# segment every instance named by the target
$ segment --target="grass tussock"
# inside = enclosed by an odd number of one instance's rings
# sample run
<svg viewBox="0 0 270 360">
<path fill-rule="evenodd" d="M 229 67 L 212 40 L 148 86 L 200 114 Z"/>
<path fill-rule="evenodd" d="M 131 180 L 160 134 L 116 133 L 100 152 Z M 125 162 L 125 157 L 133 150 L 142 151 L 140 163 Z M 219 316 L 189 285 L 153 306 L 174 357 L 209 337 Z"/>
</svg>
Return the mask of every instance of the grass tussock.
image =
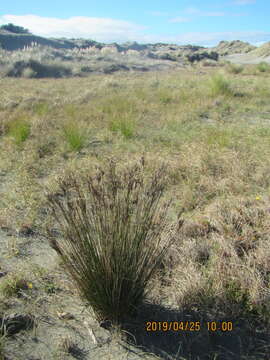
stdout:
<svg viewBox="0 0 270 360">
<path fill-rule="evenodd" d="M 230 81 L 220 74 L 217 74 L 213 76 L 210 82 L 210 89 L 212 96 L 216 96 L 220 95 L 229 96 L 233 94 Z"/>
<path fill-rule="evenodd" d="M 11 121 L 8 125 L 8 135 L 10 135 L 14 140 L 16 144 L 16 145 L 20 145 L 27 140 L 27 139 L 30 135 L 31 131 L 31 127 L 29 122 L 27 119 L 19 117 Z"/>
<path fill-rule="evenodd" d="M 257 65 L 257 70 L 262 73 L 269 72 L 270 70 L 270 65 L 266 62 L 262 62 Z"/>
<path fill-rule="evenodd" d="M 117 118 L 111 119 L 109 123 L 109 127 L 110 131 L 117 133 L 120 133 L 125 139 L 129 139 L 133 137 L 135 133 L 135 121 L 131 118 L 128 116 L 119 115 L 119 117 Z"/>
<path fill-rule="evenodd" d="M 231 74 L 239 74 L 243 72 L 244 68 L 244 66 L 243 65 L 230 63 L 226 67 L 227 72 Z"/>
<path fill-rule="evenodd" d="M 88 175 L 84 180 L 84 186 L 73 173 L 68 179 L 60 180 L 60 193 L 48 195 L 49 204 L 64 234 L 64 242 L 59 242 L 51 239 L 51 243 L 62 259 L 67 270 L 73 278 L 81 294 L 91 307 L 99 320 L 108 319 L 116 323 L 120 322 L 126 317 L 136 313 L 137 306 L 141 304 L 147 291 L 147 286 L 152 277 L 172 242 L 172 234 L 167 228 L 167 213 L 170 202 L 162 203 L 160 201 L 165 189 L 166 181 L 164 174 L 164 167 L 159 168 L 149 179 L 145 179 L 143 159 L 141 164 L 132 165 L 121 171 L 117 169 L 115 163 L 111 161 L 107 169 L 99 169 L 95 175 Z"/>
<path fill-rule="evenodd" d="M 66 141 L 70 150 L 73 151 L 79 151 L 86 145 L 87 137 L 86 129 L 80 126 L 77 122 L 71 120 L 65 124 L 63 128 L 63 134 Z"/>
</svg>

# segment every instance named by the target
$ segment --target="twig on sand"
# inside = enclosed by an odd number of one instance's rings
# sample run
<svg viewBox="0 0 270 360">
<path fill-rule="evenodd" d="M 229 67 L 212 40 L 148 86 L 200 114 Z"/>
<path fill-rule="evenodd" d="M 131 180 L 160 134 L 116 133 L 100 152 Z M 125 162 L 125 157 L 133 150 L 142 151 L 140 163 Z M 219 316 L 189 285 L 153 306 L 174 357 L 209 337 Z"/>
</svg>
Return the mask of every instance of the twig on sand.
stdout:
<svg viewBox="0 0 270 360">
<path fill-rule="evenodd" d="M 83 322 L 86 327 L 88 331 L 90 336 L 92 339 L 94 343 L 94 344 L 98 344 L 97 338 L 96 337 L 92 329 L 92 328 L 89 327 L 86 321 Z"/>
</svg>

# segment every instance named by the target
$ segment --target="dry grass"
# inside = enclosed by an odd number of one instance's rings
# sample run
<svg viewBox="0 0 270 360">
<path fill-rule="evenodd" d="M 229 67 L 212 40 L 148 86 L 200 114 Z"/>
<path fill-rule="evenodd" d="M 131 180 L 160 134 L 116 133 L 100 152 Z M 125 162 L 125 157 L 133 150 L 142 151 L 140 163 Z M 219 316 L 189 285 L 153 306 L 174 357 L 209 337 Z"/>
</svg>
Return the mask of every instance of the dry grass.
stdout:
<svg viewBox="0 0 270 360">
<path fill-rule="evenodd" d="M 74 172 L 79 176 L 87 170 L 92 173 L 96 165 L 103 166 L 112 155 L 122 167 L 129 161 L 139 159 L 144 152 L 149 164 L 144 171 L 148 177 L 163 160 L 168 164 L 167 189 L 164 194 L 165 199 L 174 198 L 168 216 L 173 221 L 182 210 L 186 222 L 177 237 L 177 241 L 166 256 L 151 283 L 152 289 L 148 296 L 148 300 L 161 306 L 187 312 L 193 311 L 194 319 L 232 319 L 235 327 L 234 340 L 221 340 L 227 338 L 203 332 L 196 339 L 186 334 L 177 356 L 176 341 L 170 343 L 172 349 L 166 347 L 165 339 L 154 347 L 165 351 L 171 358 L 198 359 L 214 358 L 237 359 L 267 359 L 269 351 L 269 299 L 270 277 L 269 258 L 270 254 L 269 237 L 269 193 L 270 139 L 269 72 L 261 73 L 253 66 L 248 66 L 238 75 L 228 73 L 213 79 L 221 71 L 211 68 L 203 68 L 203 73 L 198 73 L 198 69 L 187 69 L 169 73 L 94 75 L 90 78 L 50 80 L 20 79 L 9 79 L 1 80 L 0 150 L 2 155 L 0 161 L 0 210 L 0 226 L 18 231 L 25 225 L 41 233 L 49 221 L 44 194 L 44 186 L 57 190 L 57 178 L 64 173 Z M 85 143 L 79 152 L 70 151 L 63 137 L 63 126 L 68 119 L 77 124 L 84 133 L 91 134 L 91 139 Z M 7 129 L 23 110 L 32 133 L 23 140 L 23 146 L 17 146 Z M 192 352 L 194 341 L 197 348 L 203 347 L 205 353 Z M 121 124 L 127 120 L 127 130 Z M 57 225 L 50 222 L 53 229 Z"/>
</svg>

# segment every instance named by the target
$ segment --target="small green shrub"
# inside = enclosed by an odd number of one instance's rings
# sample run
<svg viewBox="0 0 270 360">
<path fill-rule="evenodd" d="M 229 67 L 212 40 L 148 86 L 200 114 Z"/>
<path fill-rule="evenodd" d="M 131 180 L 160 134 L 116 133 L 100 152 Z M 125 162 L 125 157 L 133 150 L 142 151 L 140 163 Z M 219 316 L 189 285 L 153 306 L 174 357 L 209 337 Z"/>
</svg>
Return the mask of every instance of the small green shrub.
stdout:
<svg viewBox="0 0 270 360">
<path fill-rule="evenodd" d="M 260 72 L 266 72 L 270 71 L 270 66 L 269 64 L 265 62 L 262 62 L 257 65 L 257 70 Z"/>
<path fill-rule="evenodd" d="M 160 204 L 167 182 L 167 178 L 164 166 L 155 171 L 148 180 L 144 174 L 145 169 L 143 158 L 141 163 L 130 166 L 125 165 L 122 171 L 117 169 L 115 162 L 111 161 L 108 167 L 98 169 L 94 175 L 79 176 L 73 173 L 69 174 L 65 179 L 59 180 L 59 188 L 57 195 L 51 194 L 47 195 L 49 206 L 62 231 L 63 237 L 61 241 L 50 235 L 50 228 L 48 233 L 52 247 L 57 251 L 67 270 L 71 275 L 81 294 L 91 307 L 99 321 L 108 319 L 117 324 L 127 317 L 134 315 L 138 307 L 143 300 L 148 288 L 149 283 L 164 257 L 172 242 L 174 232 L 172 228 L 168 231 L 167 214 L 170 202 Z M 177 227 L 178 231 L 182 223 L 180 220 Z"/>
<path fill-rule="evenodd" d="M 79 124 L 74 121 L 69 121 L 69 122 L 65 124 L 63 128 L 63 132 L 65 139 L 67 142 L 70 149 L 70 150 L 74 151 L 78 151 L 82 149 L 85 146 L 87 138 L 87 134 L 85 133 L 85 129 L 79 126 Z"/>
<path fill-rule="evenodd" d="M 8 135 L 9 135 L 14 138 L 15 142 L 17 145 L 21 145 L 29 136 L 31 131 L 31 127 L 28 121 L 24 118 L 19 118 L 15 119 L 8 124 Z"/>
<path fill-rule="evenodd" d="M 213 76 L 210 82 L 210 87 L 211 93 L 213 96 L 222 95 L 231 95 L 233 94 L 233 90 L 232 92 L 230 81 L 225 78 L 220 74 L 215 74 L 217 75 Z"/>
<path fill-rule="evenodd" d="M 243 65 L 235 64 L 231 63 L 226 66 L 227 73 L 228 72 L 232 74 L 238 74 L 242 73 L 244 69 Z"/>
</svg>

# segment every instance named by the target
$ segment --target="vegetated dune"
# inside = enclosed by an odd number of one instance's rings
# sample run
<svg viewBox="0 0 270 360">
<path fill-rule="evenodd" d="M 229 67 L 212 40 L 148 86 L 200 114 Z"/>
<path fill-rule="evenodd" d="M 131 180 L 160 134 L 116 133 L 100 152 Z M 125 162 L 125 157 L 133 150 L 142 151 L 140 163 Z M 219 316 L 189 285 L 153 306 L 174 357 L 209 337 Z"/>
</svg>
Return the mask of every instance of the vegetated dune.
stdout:
<svg viewBox="0 0 270 360">
<path fill-rule="evenodd" d="M 253 51 L 252 50 L 252 54 L 256 54 L 257 56 L 264 57 L 270 57 L 270 41 L 266 43 L 257 48 Z"/>
<path fill-rule="evenodd" d="M 238 49 L 236 48 L 235 47 L 235 52 L 229 51 L 231 52 L 225 53 L 224 54 L 224 59 L 229 61 L 233 63 L 246 64 L 258 64 L 262 62 L 270 63 L 270 42 L 268 42 L 258 47 L 254 47 L 250 48 L 248 46 L 245 48 L 241 46 L 240 45 L 241 52 L 236 50 Z M 249 50 L 250 51 L 246 51 L 244 50 Z"/>
<path fill-rule="evenodd" d="M 135 42 L 128 42 L 121 44 L 113 43 L 107 44 L 85 39 L 51 39 L 29 34 L 17 34 L 4 30 L 0 30 L 0 72 L 1 76 L 36 78 L 47 77 L 57 77 L 86 76 L 90 73 L 103 73 L 107 74 L 119 71 L 152 71 L 169 70 L 191 64 L 205 62 L 206 66 L 214 66 L 219 64 L 219 60 L 227 60 L 234 63 L 247 64 L 254 64 L 264 61 L 270 61 L 267 57 L 270 53 L 269 42 L 257 48 L 249 43 L 238 40 L 232 41 L 221 41 L 217 46 L 208 48 L 194 45 L 181 45 L 160 43 L 152 44 L 139 44 Z M 9 56 L 12 50 L 12 57 Z"/>
<path fill-rule="evenodd" d="M 245 42 L 238 40 L 234 40 L 236 41 L 222 41 L 215 47 L 211 48 L 212 51 L 215 51 L 221 56 L 236 54 L 243 54 L 248 53 L 256 49 L 256 47 L 252 45 L 247 42 Z"/>
</svg>

